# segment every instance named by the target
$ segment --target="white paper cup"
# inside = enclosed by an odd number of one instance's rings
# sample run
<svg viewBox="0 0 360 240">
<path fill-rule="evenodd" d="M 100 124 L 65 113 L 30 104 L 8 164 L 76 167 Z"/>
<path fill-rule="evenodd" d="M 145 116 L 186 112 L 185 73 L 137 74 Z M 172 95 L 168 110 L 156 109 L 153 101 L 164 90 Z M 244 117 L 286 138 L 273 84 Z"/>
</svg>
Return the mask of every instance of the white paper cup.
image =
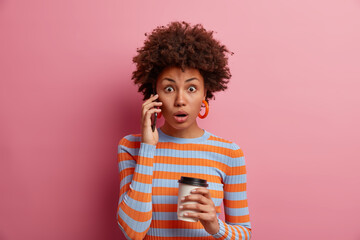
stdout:
<svg viewBox="0 0 360 240">
<path fill-rule="evenodd" d="M 192 218 L 184 216 L 184 213 L 189 212 L 195 212 L 197 211 L 189 210 L 180 210 L 179 207 L 183 205 L 190 204 L 199 203 L 193 201 L 181 202 L 181 198 L 191 194 L 191 190 L 201 187 L 206 188 L 208 185 L 206 180 L 202 179 L 187 177 L 182 176 L 180 180 L 177 182 L 179 182 L 178 203 L 177 213 L 178 219 L 179 220 L 190 222 L 196 222 L 199 220 L 196 218 Z"/>
</svg>

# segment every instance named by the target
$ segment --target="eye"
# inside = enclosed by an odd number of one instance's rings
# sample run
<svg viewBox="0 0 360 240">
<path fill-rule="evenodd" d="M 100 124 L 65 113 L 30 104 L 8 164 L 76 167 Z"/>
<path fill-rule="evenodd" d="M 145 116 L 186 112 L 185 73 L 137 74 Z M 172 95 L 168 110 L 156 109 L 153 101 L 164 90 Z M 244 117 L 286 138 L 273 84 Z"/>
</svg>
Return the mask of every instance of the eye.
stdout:
<svg viewBox="0 0 360 240">
<path fill-rule="evenodd" d="M 171 87 L 171 86 L 168 86 L 165 88 L 165 92 L 171 92 L 175 90 Z"/>
<path fill-rule="evenodd" d="M 192 86 L 187 89 L 191 92 L 195 92 L 196 91 L 196 87 Z"/>
</svg>

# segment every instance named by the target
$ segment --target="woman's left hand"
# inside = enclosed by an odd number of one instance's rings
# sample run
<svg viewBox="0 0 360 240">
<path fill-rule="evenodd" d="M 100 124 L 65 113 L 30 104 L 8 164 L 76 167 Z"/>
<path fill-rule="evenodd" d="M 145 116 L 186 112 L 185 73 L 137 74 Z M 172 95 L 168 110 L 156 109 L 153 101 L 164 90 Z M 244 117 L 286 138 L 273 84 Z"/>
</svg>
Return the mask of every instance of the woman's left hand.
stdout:
<svg viewBox="0 0 360 240">
<path fill-rule="evenodd" d="M 210 191 L 205 188 L 197 188 L 192 190 L 190 195 L 187 196 L 182 199 L 182 202 L 193 201 L 198 203 L 195 204 L 191 203 L 182 205 L 181 210 L 191 210 L 198 211 L 195 213 L 185 213 L 184 216 L 199 219 L 205 230 L 211 235 L 216 234 L 219 230 L 218 218 L 217 218 L 215 206 L 210 196 Z"/>
</svg>

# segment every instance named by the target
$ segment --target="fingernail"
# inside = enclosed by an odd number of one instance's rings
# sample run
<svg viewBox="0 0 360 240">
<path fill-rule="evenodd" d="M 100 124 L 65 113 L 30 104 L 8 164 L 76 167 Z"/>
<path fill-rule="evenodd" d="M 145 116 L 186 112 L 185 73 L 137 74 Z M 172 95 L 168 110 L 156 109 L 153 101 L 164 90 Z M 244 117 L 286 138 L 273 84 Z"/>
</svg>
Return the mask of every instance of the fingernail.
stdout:
<svg viewBox="0 0 360 240">
<path fill-rule="evenodd" d="M 180 206 L 179 209 L 183 209 L 183 206 Z"/>
<path fill-rule="evenodd" d="M 183 197 L 182 196 L 181 201 L 184 201 L 185 199 L 185 197 Z"/>
<path fill-rule="evenodd" d="M 185 213 L 182 215 L 187 216 L 188 216 L 188 213 Z"/>
<path fill-rule="evenodd" d="M 196 192 L 195 188 L 194 190 L 191 190 L 191 193 L 195 193 Z"/>
</svg>

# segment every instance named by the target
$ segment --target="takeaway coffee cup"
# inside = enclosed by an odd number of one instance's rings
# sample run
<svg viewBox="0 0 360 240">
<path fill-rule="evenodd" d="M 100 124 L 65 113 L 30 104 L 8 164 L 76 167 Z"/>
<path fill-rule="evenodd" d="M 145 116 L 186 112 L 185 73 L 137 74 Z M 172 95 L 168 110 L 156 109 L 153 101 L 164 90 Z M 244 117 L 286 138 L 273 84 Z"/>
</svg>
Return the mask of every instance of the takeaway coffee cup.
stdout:
<svg viewBox="0 0 360 240">
<path fill-rule="evenodd" d="M 187 210 L 181 210 L 178 208 L 182 205 L 196 203 L 198 202 L 189 201 L 185 202 L 181 202 L 181 198 L 191 194 L 191 190 L 201 187 L 202 187 L 206 188 L 208 185 L 206 180 L 202 179 L 187 177 L 182 176 L 180 180 L 178 180 L 179 184 L 178 201 L 177 215 L 179 220 L 190 222 L 197 222 L 198 220 L 199 219 L 187 217 L 183 215 L 186 212 L 195 212 L 197 211 Z"/>
</svg>

